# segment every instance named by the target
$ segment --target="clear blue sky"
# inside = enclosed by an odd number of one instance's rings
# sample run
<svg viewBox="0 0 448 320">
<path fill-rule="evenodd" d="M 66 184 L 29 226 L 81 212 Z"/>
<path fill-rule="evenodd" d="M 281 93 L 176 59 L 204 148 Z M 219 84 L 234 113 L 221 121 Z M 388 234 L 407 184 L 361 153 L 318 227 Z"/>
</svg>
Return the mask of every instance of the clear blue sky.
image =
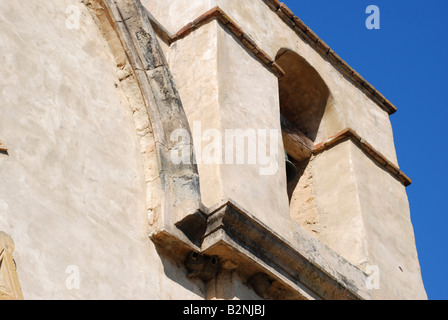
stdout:
<svg viewBox="0 0 448 320">
<path fill-rule="evenodd" d="M 448 154 L 447 150 L 448 144 L 447 132 L 448 100 L 445 95 L 448 90 L 448 27 L 447 22 L 448 0 L 284 0 L 283 2 L 339 55 L 399 109 L 391 118 L 400 168 L 413 180 L 413 184 L 407 189 L 424 283 L 429 299 L 433 300 L 448 299 L 448 218 Z M 364 24 L 369 15 L 365 13 L 368 5 L 377 5 L 380 10 L 380 30 L 368 30 Z"/>
</svg>

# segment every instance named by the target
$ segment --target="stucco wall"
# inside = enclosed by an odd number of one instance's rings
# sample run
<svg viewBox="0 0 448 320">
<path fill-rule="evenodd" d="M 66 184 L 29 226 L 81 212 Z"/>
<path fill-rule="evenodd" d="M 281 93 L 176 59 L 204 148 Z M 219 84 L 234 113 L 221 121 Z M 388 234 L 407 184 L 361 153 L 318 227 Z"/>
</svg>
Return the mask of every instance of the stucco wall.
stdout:
<svg viewBox="0 0 448 320">
<path fill-rule="evenodd" d="M 147 237 L 152 219 L 149 200 L 160 196 L 148 182 L 157 170 L 149 123 L 136 92 L 139 85 L 123 70 L 117 72 L 116 63 L 102 35 L 84 6 L 77 1 L 59 0 L 21 2 L 9 0 L 0 3 L 0 38 L 2 67 L 0 114 L 0 138 L 8 147 L 8 154 L 0 153 L 0 230 L 10 235 L 16 243 L 14 254 L 25 299 L 54 298 L 84 298 L 199 299 L 214 295 L 202 282 L 187 279 L 185 269 L 157 250 Z M 310 163 L 306 174 L 312 176 L 311 196 L 316 204 L 317 238 L 354 264 L 364 269 L 368 264 L 378 265 L 381 272 L 380 290 L 374 292 L 378 298 L 425 298 L 420 274 L 406 194 L 404 186 L 376 164 L 355 145 L 346 141 L 318 155 Z M 200 137 L 194 137 L 196 149 L 205 129 L 216 129 L 223 134 L 226 129 L 280 129 L 277 78 L 217 22 L 212 21 L 169 47 L 163 46 L 193 132 L 195 121 L 201 121 Z M 172 34 L 217 4 L 247 32 L 264 51 L 274 59 L 281 48 L 291 49 L 307 60 L 323 78 L 330 91 L 331 100 L 323 117 L 316 142 L 322 141 L 349 126 L 392 162 L 397 163 L 389 115 L 345 78 L 290 29 L 260 0 L 234 1 L 169 1 L 147 0 L 142 2 Z M 279 170 L 274 175 L 259 175 L 260 165 L 199 165 L 202 201 L 207 206 L 213 206 L 222 199 L 230 198 L 291 244 L 297 239 L 297 227 L 289 217 L 281 140 L 278 143 Z M 76 266 L 80 272 L 80 288 L 71 291 L 66 285 L 68 266 Z M 249 288 L 237 277 L 232 279 L 235 297 L 255 297 Z M 67 19 L 80 12 L 80 29 L 67 28 Z M 203 148 L 211 141 L 203 141 Z"/>
<path fill-rule="evenodd" d="M 148 225 L 145 178 L 141 152 L 132 110 L 122 92 L 115 62 L 102 36 L 85 7 L 78 1 L 58 0 L 21 2 L 8 0 L 0 2 L 0 39 L 2 68 L 0 84 L 0 139 L 8 145 L 8 155 L 0 154 L 0 229 L 11 236 L 16 244 L 14 254 L 24 299 L 196 299 L 205 297 L 203 283 L 187 280 L 184 269 L 158 252 L 148 237 Z M 73 273 L 69 266 L 79 268 L 80 282 L 79 289 L 70 290 L 65 283 Z M 66 21 L 77 9 L 80 14 L 80 28 L 72 30 L 66 27 Z"/>
<path fill-rule="evenodd" d="M 221 182 L 221 166 L 217 163 L 207 163 L 208 159 L 206 155 L 206 147 L 213 144 L 213 131 L 210 131 L 211 135 L 205 135 L 209 130 L 215 130 L 221 127 L 220 123 L 218 99 L 218 79 L 217 68 L 218 62 L 217 49 L 218 43 L 216 22 L 207 25 L 195 32 L 187 39 L 176 42 L 167 53 L 167 57 L 192 131 L 196 157 L 199 172 L 201 192 L 201 200 L 205 206 L 213 206 L 224 197 Z"/>
<path fill-rule="evenodd" d="M 317 237 L 362 270 L 369 273 L 375 270 L 378 282 L 373 292 L 374 297 L 380 299 L 427 299 L 422 281 L 406 192 L 402 184 L 374 162 L 357 146 L 350 139 L 326 151 L 313 159 L 310 169 L 314 178 L 312 188 L 318 211 L 319 227 Z"/>
<path fill-rule="evenodd" d="M 284 159 L 284 150 L 280 135 L 270 137 L 269 130 L 274 129 L 280 132 L 280 120 L 277 78 L 261 64 L 225 30 L 215 20 L 208 24 L 194 32 L 188 38 L 175 42 L 167 56 L 193 133 L 197 158 L 201 161 L 198 165 L 201 188 L 201 195 L 204 205 L 211 207 L 219 203 L 224 199 L 231 199 L 250 212 L 256 212 L 258 217 L 266 223 L 282 229 L 284 219 L 290 217 L 286 189 L 285 162 L 278 159 Z M 238 129 L 249 136 L 252 130 L 254 140 L 245 139 L 244 160 L 242 164 L 237 164 L 237 138 L 233 139 L 233 150 L 226 143 Z M 266 157 L 260 157 L 257 153 L 257 143 L 266 137 Z M 266 169 L 273 165 L 272 173 L 260 175 L 260 169 Z M 249 152 L 256 155 L 255 163 L 249 162 Z M 277 149 L 271 154 L 269 150 L 271 142 Z M 266 130 L 266 136 L 258 134 L 258 129 Z M 233 159 L 226 159 L 226 153 L 233 153 Z M 221 152 L 218 158 L 210 157 L 215 152 Z M 255 150 L 249 150 L 250 145 L 255 146 Z M 261 163 L 267 159 L 269 163 Z"/>
<path fill-rule="evenodd" d="M 376 291 L 377 297 L 390 298 L 425 297 L 419 268 L 405 187 L 349 141 L 317 155 L 310 163 L 307 173 L 312 175 L 311 197 L 316 204 L 318 227 L 315 236 L 351 262 L 365 270 L 367 263 L 380 267 L 382 288 Z M 289 49 L 303 57 L 324 80 L 330 91 L 330 99 L 322 119 L 315 143 L 321 142 L 347 128 L 351 128 L 391 162 L 398 165 L 392 129 L 388 114 L 357 87 L 337 71 L 331 63 L 325 59 L 306 43 L 272 11 L 260 0 L 236 1 L 195 1 L 194 5 L 182 0 L 167 2 L 149 0 L 144 2 L 149 11 L 173 34 L 211 8 L 218 6 L 273 59 L 282 48 Z M 273 125 L 278 113 L 278 103 L 270 100 L 278 98 L 276 78 L 272 74 L 217 22 L 211 22 L 175 43 L 167 54 L 186 109 L 195 110 L 207 105 L 206 98 L 199 104 L 192 100 L 183 85 L 189 90 L 194 86 L 206 94 L 213 87 L 214 93 L 212 103 L 216 109 L 216 95 L 219 96 L 219 110 L 208 115 L 220 122 L 219 130 L 224 130 L 229 126 L 245 128 L 258 128 L 268 124 Z M 265 181 L 248 168 L 238 175 L 234 169 L 223 166 L 219 184 L 220 196 L 231 196 L 242 201 L 242 206 L 264 221 L 281 234 L 293 232 L 291 227 L 282 225 L 276 220 L 285 212 L 283 196 L 279 194 L 284 186 L 282 179 Z M 195 60 L 187 61 L 173 60 L 172 51 L 181 56 L 180 42 L 185 53 L 192 49 L 196 57 L 201 57 L 200 51 L 208 53 L 217 49 L 218 88 L 216 93 L 216 75 L 212 65 L 195 65 L 194 69 L 189 67 Z M 215 26 L 219 26 L 217 48 L 214 38 L 208 43 L 198 36 Z M 190 74 L 209 74 L 213 85 L 208 81 L 200 85 L 189 81 Z M 399 261 L 410 266 L 407 272 L 395 267 Z M 201 181 L 207 181 L 209 177 L 200 176 Z M 266 188 L 266 183 L 270 184 L 275 190 Z M 208 188 L 204 194 L 214 192 Z M 248 181 L 253 182 L 251 187 L 247 185 Z M 406 287 L 413 288 L 412 294 Z M 397 239 L 389 242 L 383 239 Z"/>
<path fill-rule="evenodd" d="M 158 21 L 166 27 L 168 31 L 174 34 L 211 8 L 218 6 L 246 32 L 255 42 L 258 46 L 274 59 L 279 51 L 283 48 L 289 49 L 297 53 L 313 66 L 324 79 L 334 99 L 334 103 L 329 107 L 322 122 L 317 141 L 324 141 L 329 137 L 348 127 L 352 128 L 368 140 L 378 151 L 382 153 L 391 161 L 398 164 L 394 143 L 392 130 L 388 114 L 345 78 L 326 60 L 321 57 L 316 51 L 307 44 L 288 26 L 261 0 L 249 0 L 245 1 L 229 0 L 202 0 L 193 2 L 184 0 L 168 1 L 146 0 L 142 2 Z"/>
</svg>

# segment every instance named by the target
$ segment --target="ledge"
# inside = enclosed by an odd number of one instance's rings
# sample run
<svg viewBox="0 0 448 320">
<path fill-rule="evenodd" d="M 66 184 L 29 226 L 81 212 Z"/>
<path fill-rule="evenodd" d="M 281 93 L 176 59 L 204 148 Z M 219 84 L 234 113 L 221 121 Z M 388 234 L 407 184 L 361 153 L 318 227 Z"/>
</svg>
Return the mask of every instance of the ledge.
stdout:
<svg viewBox="0 0 448 320">
<path fill-rule="evenodd" d="M 394 164 L 367 142 L 354 130 L 350 128 L 348 128 L 331 137 L 326 141 L 315 145 L 312 152 L 316 155 L 325 151 L 331 148 L 348 139 L 352 140 L 352 141 L 372 158 L 378 165 L 382 167 L 388 172 L 402 183 L 406 187 L 411 185 L 412 183 L 411 179 L 405 174 Z"/>
</svg>

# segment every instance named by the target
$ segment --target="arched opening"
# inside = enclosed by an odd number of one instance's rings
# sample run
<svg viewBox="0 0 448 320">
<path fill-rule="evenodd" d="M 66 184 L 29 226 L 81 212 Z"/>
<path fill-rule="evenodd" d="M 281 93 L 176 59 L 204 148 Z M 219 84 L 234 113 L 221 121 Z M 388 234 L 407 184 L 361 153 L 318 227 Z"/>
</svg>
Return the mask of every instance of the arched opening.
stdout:
<svg viewBox="0 0 448 320">
<path fill-rule="evenodd" d="M 317 214 L 314 204 L 314 198 L 312 192 L 312 175 L 309 168 L 313 148 L 326 107 L 330 96 L 330 92 L 325 82 L 314 68 L 303 58 L 293 51 L 286 49 L 281 49 L 277 55 L 276 62 L 285 72 L 285 76 L 279 80 L 279 91 L 282 132 L 287 164 L 287 169 L 292 163 L 295 167 L 295 177 L 288 177 L 288 193 L 291 217 L 310 231 L 315 231 L 312 226 L 317 223 Z"/>
<path fill-rule="evenodd" d="M 315 69 L 304 59 L 296 53 L 290 50 L 284 49 L 279 51 L 275 61 L 285 72 L 285 76 L 279 80 L 280 108 L 283 116 L 294 128 L 299 130 L 313 142 L 316 138 L 317 134 L 330 94 L 328 87 Z"/>
</svg>

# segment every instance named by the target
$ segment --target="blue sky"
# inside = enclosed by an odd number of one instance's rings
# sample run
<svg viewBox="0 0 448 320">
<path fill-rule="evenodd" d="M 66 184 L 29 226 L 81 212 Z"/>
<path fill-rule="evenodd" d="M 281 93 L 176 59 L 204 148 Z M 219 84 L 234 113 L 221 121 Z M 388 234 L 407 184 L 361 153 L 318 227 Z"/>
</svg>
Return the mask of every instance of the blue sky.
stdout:
<svg viewBox="0 0 448 320">
<path fill-rule="evenodd" d="M 448 1 L 444 0 L 305 0 L 284 0 L 283 2 L 340 56 L 398 108 L 398 112 L 391 117 L 400 168 L 413 180 L 413 184 L 407 189 L 411 210 L 411 218 L 413 223 L 424 283 L 429 300 L 448 300 L 448 280 L 446 274 L 448 263 L 448 161 L 446 124 L 448 113 L 448 99 L 444 96 L 448 89 L 448 29 L 446 17 L 448 10 Z M 380 30 L 368 30 L 364 24 L 369 15 L 365 13 L 368 5 L 377 5 L 380 10 Z"/>
</svg>

